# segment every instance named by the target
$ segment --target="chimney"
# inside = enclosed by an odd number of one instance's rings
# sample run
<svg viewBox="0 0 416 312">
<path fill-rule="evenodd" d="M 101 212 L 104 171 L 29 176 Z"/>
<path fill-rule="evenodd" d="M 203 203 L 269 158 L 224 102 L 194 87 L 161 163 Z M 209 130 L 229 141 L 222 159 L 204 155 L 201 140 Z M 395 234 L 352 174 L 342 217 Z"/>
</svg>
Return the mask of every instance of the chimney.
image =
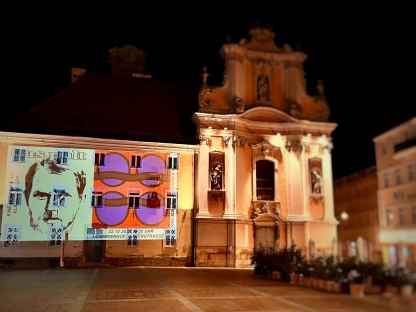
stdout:
<svg viewBox="0 0 416 312">
<path fill-rule="evenodd" d="M 83 68 L 72 67 L 71 72 L 71 83 L 73 83 L 79 79 L 80 78 L 84 76 L 85 76 L 86 72 L 86 70 L 87 69 Z"/>
<path fill-rule="evenodd" d="M 131 45 L 126 45 L 120 48 L 116 47 L 109 50 L 109 62 L 112 68 L 112 75 L 122 77 L 146 78 L 150 78 L 150 76 L 145 74 L 145 63 L 147 55 L 146 53 L 142 51 Z"/>
</svg>

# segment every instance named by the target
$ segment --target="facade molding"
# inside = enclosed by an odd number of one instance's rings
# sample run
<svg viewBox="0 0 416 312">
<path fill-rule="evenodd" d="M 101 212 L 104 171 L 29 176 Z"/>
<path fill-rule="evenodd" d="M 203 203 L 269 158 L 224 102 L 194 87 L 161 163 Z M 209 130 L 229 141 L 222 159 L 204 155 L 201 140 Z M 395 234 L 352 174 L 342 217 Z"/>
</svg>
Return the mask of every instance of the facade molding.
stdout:
<svg viewBox="0 0 416 312">
<path fill-rule="evenodd" d="M 9 144 L 26 144 L 42 146 L 70 147 L 83 148 L 92 148 L 100 150 L 111 149 L 117 148 L 121 150 L 132 151 L 139 149 L 143 151 L 157 151 L 161 150 L 165 151 L 178 152 L 188 151 L 192 153 L 198 149 L 198 145 L 186 145 L 171 143 L 164 143 L 122 140 L 81 137 L 57 135 L 32 134 L 9 132 L 0 132 L 0 141 Z"/>
</svg>

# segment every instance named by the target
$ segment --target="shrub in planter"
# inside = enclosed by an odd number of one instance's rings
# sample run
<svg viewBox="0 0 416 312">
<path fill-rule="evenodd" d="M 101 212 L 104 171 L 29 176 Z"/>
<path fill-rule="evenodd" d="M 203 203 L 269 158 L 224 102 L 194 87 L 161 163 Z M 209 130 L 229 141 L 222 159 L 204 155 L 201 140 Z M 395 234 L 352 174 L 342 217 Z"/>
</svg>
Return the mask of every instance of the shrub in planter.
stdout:
<svg viewBox="0 0 416 312">
<path fill-rule="evenodd" d="M 255 266 L 254 270 L 255 274 L 259 274 L 259 275 L 263 274 L 264 270 L 264 268 L 266 265 L 266 253 L 264 249 L 263 248 L 259 248 L 254 250 L 252 258 L 252 262 Z"/>
<path fill-rule="evenodd" d="M 393 281 L 395 287 L 396 286 L 400 291 L 401 295 L 405 297 L 409 297 L 412 296 L 413 291 L 413 287 L 410 273 L 408 270 L 404 269 L 397 269 L 396 272 L 395 277 Z"/>
</svg>

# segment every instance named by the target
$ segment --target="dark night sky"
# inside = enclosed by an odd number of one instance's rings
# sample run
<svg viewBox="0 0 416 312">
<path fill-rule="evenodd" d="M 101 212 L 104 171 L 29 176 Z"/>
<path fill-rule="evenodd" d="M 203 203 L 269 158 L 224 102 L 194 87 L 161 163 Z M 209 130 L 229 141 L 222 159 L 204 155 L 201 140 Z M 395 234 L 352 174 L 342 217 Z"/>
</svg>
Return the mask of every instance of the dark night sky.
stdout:
<svg viewBox="0 0 416 312">
<path fill-rule="evenodd" d="M 309 94 L 315 94 L 316 80 L 323 78 L 331 110 L 331 121 L 339 124 L 333 135 L 334 141 L 333 159 L 335 179 L 375 164 L 373 137 L 416 115 L 416 74 L 415 49 L 411 46 L 416 36 L 411 8 L 397 5 L 364 9 L 350 3 L 346 4 L 337 3 L 336 7 L 322 7 L 309 4 L 307 8 L 296 2 L 290 7 L 277 2 L 273 6 L 280 9 L 268 7 L 264 3 L 242 8 L 242 1 L 237 11 L 212 4 L 205 10 L 180 7 L 176 3 L 158 10 L 145 8 L 110 8 L 107 12 L 87 11 L 79 8 L 66 14 L 56 13 L 31 14 L 27 17 L 21 12 L 9 12 L 13 19 L 3 31 L 3 47 L 7 47 L 4 73 L 8 78 L 3 86 L 8 112 L 3 112 L 1 119 L 8 120 L 41 102 L 69 84 L 71 66 L 86 67 L 89 72 L 109 72 L 107 51 L 110 47 L 132 44 L 149 53 L 148 72 L 156 79 L 185 81 L 199 86 L 201 66 L 207 63 L 212 84 L 220 84 L 223 72 L 223 61 L 218 52 L 226 40 L 237 43 L 241 38 L 248 38 L 247 32 L 260 19 L 269 23 L 276 33 L 277 46 L 287 42 L 295 49 L 299 49 L 308 55 L 305 68 Z"/>
</svg>

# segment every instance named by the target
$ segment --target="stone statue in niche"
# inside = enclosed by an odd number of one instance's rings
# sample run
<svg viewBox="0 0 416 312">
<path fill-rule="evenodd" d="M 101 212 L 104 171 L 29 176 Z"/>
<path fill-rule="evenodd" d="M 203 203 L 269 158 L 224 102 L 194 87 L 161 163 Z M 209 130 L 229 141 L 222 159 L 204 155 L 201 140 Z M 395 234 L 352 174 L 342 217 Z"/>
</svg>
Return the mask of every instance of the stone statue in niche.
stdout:
<svg viewBox="0 0 416 312">
<path fill-rule="evenodd" d="M 211 184 L 211 190 L 222 190 L 222 172 L 223 174 L 222 166 L 218 163 L 212 167 L 210 174 Z"/>
<path fill-rule="evenodd" d="M 262 101 L 269 101 L 270 96 L 269 95 L 269 90 L 270 88 L 269 83 L 269 79 L 266 75 L 262 74 L 263 75 L 259 75 L 257 79 L 257 100 Z"/>
<path fill-rule="evenodd" d="M 317 170 L 312 170 L 311 175 L 311 179 L 312 193 L 315 194 L 321 194 L 322 189 L 321 180 L 321 176 L 319 171 Z"/>
<path fill-rule="evenodd" d="M 243 98 L 239 97 L 235 97 L 233 102 L 234 108 L 235 113 L 243 113 L 245 109 L 245 103 Z"/>
</svg>

